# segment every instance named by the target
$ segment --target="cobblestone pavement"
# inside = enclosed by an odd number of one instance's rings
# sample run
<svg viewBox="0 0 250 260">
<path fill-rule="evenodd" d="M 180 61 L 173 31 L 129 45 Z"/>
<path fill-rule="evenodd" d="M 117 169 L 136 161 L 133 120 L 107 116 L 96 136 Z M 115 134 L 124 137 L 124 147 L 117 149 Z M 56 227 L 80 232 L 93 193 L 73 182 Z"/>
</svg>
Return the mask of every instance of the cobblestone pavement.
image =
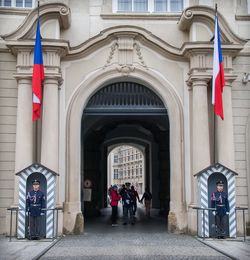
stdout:
<svg viewBox="0 0 250 260">
<path fill-rule="evenodd" d="M 175 234 L 169 234 L 164 220 L 156 215 L 147 220 L 144 216 L 144 212 L 142 208 L 138 209 L 137 221 L 135 225 L 122 225 L 122 219 L 119 220 L 119 226 L 115 227 L 111 226 L 109 218 L 111 208 L 105 210 L 102 216 L 94 220 L 87 220 L 85 224 L 85 231 L 84 235 L 76 236 L 66 236 L 47 252 L 41 259 L 89 259 L 94 260 L 99 259 L 106 260 L 114 259 L 118 260 L 123 259 L 148 259 L 146 260 L 160 259 L 230 259 L 192 237 L 187 235 Z"/>
</svg>

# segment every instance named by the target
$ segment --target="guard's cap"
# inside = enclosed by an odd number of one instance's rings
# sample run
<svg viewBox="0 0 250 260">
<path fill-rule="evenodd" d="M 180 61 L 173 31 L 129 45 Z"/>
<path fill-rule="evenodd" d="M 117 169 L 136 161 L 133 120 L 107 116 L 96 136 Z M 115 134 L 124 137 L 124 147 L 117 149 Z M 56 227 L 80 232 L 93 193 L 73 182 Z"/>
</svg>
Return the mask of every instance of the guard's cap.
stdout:
<svg viewBox="0 0 250 260">
<path fill-rule="evenodd" d="M 32 181 L 32 184 L 35 185 L 40 185 L 40 181 L 36 179 Z"/>
<path fill-rule="evenodd" d="M 117 189 L 118 188 L 117 185 L 113 185 L 112 187 L 113 189 Z"/>
<path fill-rule="evenodd" d="M 126 186 L 130 186 L 132 184 L 130 182 L 126 182 L 125 185 Z"/>
<path fill-rule="evenodd" d="M 224 182 L 222 180 L 218 180 L 216 183 L 216 185 L 224 185 Z"/>
</svg>

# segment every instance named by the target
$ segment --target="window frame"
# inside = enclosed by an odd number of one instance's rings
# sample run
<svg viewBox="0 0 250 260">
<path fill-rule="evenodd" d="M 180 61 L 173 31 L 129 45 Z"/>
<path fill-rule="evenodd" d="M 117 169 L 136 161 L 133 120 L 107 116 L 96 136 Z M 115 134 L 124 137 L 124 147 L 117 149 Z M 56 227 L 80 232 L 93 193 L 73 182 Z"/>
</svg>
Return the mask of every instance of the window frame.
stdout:
<svg viewBox="0 0 250 260">
<path fill-rule="evenodd" d="M 113 13 L 122 13 L 120 14 L 127 13 L 162 13 L 173 13 L 170 9 L 170 1 L 172 0 L 167 0 L 167 11 L 155 11 L 155 0 L 148 0 L 148 10 L 144 12 L 145 11 L 134 11 L 134 0 L 132 0 L 132 11 L 126 11 L 118 10 L 118 1 L 120 0 L 112 0 L 112 9 Z M 179 13 L 189 6 L 189 0 L 183 0 L 183 10 L 180 11 L 174 11 L 174 14 L 175 13 Z"/>
<path fill-rule="evenodd" d="M 35 6 L 36 0 L 32 0 L 32 6 L 30 7 L 25 7 L 25 0 L 22 0 L 23 4 L 22 7 L 17 7 L 16 4 L 16 0 L 11 0 L 11 5 L 9 6 L 5 6 L 4 4 L 4 0 L 0 0 L 0 8 L 4 7 L 5 8 L 13 8 L 28 9 L 33 9 Z"/>
</svg>

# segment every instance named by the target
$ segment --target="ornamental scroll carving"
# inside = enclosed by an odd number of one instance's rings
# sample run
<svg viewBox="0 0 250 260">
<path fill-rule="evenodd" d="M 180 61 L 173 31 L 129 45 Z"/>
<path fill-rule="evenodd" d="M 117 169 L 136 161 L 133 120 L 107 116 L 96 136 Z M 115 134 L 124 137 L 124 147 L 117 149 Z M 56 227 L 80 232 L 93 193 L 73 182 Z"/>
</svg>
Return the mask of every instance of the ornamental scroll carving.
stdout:
<svg viewBox="0 0 250 260">
<path fill-rule="evenodd" d="M 109 55 L 103 68 L 104 69 L 108 67 L 111 63 L 112 61 L 117 64 L 117 71 L 118 71 L 124 75 L 128 75 L 135 70 L 135 66 L 134 64 L 136 61 L 138 65 L 138 63 L 145 68 L 147 68 L 142 55 L 140 46 L 138 41 L 135 41 L 135 36 L 120 34 L 110 47 L 110 50 Z M 114 60 L 115 53 L 117 53 L 117 60 Z M 135 61 L 135 57 L 139 58 Z"/>
</svg>

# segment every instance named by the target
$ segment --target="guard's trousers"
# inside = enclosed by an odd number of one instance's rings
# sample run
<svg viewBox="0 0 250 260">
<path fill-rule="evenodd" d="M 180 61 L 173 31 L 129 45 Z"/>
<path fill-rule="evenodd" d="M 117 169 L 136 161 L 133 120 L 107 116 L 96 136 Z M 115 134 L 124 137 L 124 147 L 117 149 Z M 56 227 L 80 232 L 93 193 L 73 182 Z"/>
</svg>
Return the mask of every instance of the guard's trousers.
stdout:
<svg viewBox="0 0 250 260">
<path fill-rule="evenodd" d="M 36 238 L 41 236 L 41 216 L 30 216 L 30 234 L 31 238 L 37 237 Z"/>
<path fill-rule="evenodd" d="M 227 225 L 227 216 L 225 215 L 218 215 L 218 213 L 215 217 L 215 223 L 217 227 L 217 236 L 224 236 L 226 235 Z"/>
</svg>

